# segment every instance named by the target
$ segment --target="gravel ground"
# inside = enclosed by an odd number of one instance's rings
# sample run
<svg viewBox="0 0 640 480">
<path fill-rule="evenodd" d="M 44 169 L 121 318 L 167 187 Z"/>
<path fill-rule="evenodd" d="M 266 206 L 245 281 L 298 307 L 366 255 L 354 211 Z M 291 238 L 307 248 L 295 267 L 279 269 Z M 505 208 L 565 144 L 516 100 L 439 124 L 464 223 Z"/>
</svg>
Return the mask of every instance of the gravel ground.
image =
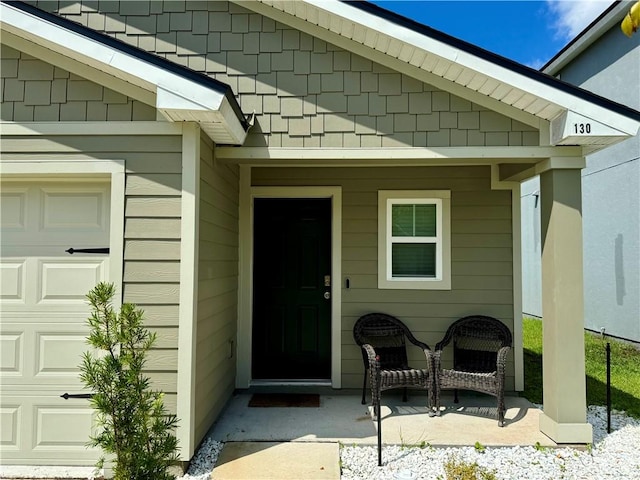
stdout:
<svg viewBox="0 0 640 480">
<path fill-rule="evenodd" d="M 606 408 L 593 406 L 588 408 L 588 422 L 593 425 L 594 441 L 592 448 L 584 451 L 569 448 L 555 449 L 537 449 L 533 446 L 505 448 L 487 448 L 481 453 L 473 447 L 451 448 L 409 448 L 398 446 L 388 446 L 383 448 L 384 467 L 377 467 L 377 448 L 370 446 L 341 448 L 342 480 L 390 480 L 400 474 L 407 476 L 399 477 L 420 480 L 435 480 L 444 476 L 443 464 L 452 457 L 468 463 L 476 463 L 481 467 L 494 472 L 497 479 L 555 480 L 560 479 L 582 480 L 615 479 L 640 479 L 640 421 L 629 417 L 622 412 L 612 412 L 612 434 L 606 434 Z M 179 477 L 183 480 L 208 480 L 223 444 L 207 439 L 196 454 L 186 475 Z"/>
<path fill-rule="evenodd" d="M 390 480 L 394 478 L 406 478 L 416 480 L 435 480 L 444 476 L 443 464 L 453 457 L 464 462 L 473 463 L 495 473 L 497 479 L 558 480 L 640 479 L 640 421 L 629 417 L 622 412 L 612 412 L 612 434 L 606 434 L 606 408 L 589 406 L 587 421 L 593 425 L 594 443 L 592 448 L 583 451 L 569 448 L 537 450 L 534 446 L 505 448 L 487 448 L 481 453 L 473 447 L 451 448 L 409 448 L 398 446 L 388 446 L 383 448 L 384 467 L 377 467 L 377 450 L 375 446 L 352 447 L 341 447 L 342 480 Z M 187 473 L 179 480 L 209 480 L 210 476 L 223 444 L 209 439 L 205 440 L 195 456 Z M 7 475 L 6 467 L 0 466 L 0 478 L 93 478 L 87 468 L 87 473 L 81 473 L 77 468 L 52 471 L 50 466 L 43 472 L 36 467 L 28 467 L 29 472 L 13 472 Z"/>
</svg>

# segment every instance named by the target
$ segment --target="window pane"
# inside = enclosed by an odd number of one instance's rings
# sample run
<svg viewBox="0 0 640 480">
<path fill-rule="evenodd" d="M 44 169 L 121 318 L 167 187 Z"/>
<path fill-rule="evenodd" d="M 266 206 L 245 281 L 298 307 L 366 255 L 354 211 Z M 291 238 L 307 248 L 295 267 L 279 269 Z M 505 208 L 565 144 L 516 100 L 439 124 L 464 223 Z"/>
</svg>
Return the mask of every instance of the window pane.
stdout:
<svg viewBox="0 0 640 480">
<path fill-rule="evenodd" d="M 432 243 L 426 244 L 410 244 L 394 243 L 392 246 L 392 277 L 435 277 L 436 273 L 436 245 Z"/>
<path fill-rule="evenodd" d="M 401 205 L 392 205 L 392 236 L 414 236 L 414 205 Z"/>
<path fill-rule="evenodd" d="M 436 236 L 436 204 L 397 204 L 392 206 L 392 236 L 399 237 L 408 236 L 412 237 L 417 236 L 427 236 L 432 237 Z"/>
<path fill-rule="evenodd" d="M 421 236 L 436 237 L 436 204 L 422 204 L 420 205 L 415 205 L 415 236 Z"/>
</svg>

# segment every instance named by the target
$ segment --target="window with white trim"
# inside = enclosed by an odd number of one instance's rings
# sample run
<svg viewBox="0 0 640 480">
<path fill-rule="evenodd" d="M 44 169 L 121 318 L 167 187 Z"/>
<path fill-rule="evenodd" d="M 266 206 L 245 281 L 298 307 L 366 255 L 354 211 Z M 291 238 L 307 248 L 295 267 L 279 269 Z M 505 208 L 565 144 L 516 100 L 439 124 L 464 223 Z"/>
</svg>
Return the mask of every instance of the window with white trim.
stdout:
<svg viewBox="0 0 640 480">
<path fill-rule="evenodd" d="M 378 191 L 379 242 L 378 249 L 378 287 L 382 289 L 451 289 L 450 218 L 450 190 L 425 190 L 423 191 Z"/>
</svg>

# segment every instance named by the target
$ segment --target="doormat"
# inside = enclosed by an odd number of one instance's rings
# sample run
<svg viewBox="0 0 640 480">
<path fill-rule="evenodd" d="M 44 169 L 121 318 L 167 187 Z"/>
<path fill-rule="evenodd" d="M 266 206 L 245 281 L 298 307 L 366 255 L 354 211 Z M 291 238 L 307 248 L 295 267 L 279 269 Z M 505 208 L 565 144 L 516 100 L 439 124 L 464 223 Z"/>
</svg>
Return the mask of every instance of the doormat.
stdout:
<svg viewBox="0 0 640 480">
<path fill-rule="evenodd" d="M 318 394 L 253 394 L 248 404 L 249 407 L 305 407 L 316 408 L 320 406 L 320 399 Z"/>
</svg>

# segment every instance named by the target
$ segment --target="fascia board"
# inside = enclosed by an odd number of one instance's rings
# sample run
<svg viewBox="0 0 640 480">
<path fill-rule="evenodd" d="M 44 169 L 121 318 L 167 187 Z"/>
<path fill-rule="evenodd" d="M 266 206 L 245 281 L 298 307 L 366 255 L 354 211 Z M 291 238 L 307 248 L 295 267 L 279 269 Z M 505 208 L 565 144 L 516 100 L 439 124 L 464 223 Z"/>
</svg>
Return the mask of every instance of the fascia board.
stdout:
<svg viewBox="0 0 640 480">
<path fill-rule="evenodd" d="M 345 2 L 318 0 L 303 0 L 310 6 L 353 23 L 357 23 L 368 29 L 372 29 L 379 35 L 390 35 L 385 32 L 393 32 L 393 38 L 471 70 L 491 77 L 498 81 L 530 93 L 538 97 L 561 107 L 592 118 L 596 116 L 602 124 L 607 125 L 628 135 L 635 135 L 640 125 L 639 122 L 600 106 L 527 77 L 511 70 L 442 42 L 424 35 L 380 17 L 352 6 Z"/>
<path fill-rule="evenodd" d="M 185 92 L 181 85 L 166 85 L 171 82 L 161 81 L 156 85 L 156 105 L 159 110 L 188 110 L 206 112 L 217 112 L 221 106 L 224 96 L 217 92 L 212 92 L 211 90 L 196 84 L 190 84 L 193 90 L 189 93 Z"/>
<path fill-rule="evenodd" d="M 222 100 L 219 109 L 218 109 L 220 117 L 225 119 L 226 130 L 228 134 L 236 145 L 242 145 L 248 136 L 248 131 L 235 114 L 234 109 L 229 99 L 225 96 Z"/>
</svg>

